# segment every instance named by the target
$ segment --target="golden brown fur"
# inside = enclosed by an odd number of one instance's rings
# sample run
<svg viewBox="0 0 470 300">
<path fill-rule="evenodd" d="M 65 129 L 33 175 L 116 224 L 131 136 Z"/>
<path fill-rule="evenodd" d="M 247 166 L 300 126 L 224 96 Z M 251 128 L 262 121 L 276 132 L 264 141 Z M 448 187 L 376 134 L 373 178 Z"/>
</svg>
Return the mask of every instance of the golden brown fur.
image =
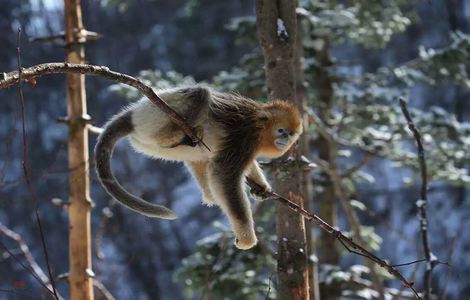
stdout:
<svg viewBox="0 0 470 300">
<path fill-rule="evenodd" d="M 262 104 L 235 94 L 221 93 L 202 87 L 193 87 L 161 91 L 157 94 L 187 120 L 189 124 L 197 129 L 198 134 L 209 147 L 211 151 L 201 146 L 192 147 L 183 133 L 169 118 L 147 99 L 143 99 L 125 110 L 112 119 L 106 126 L 98 141 L 95 151 L 98 176 L 106 190 L 117 200 L 130 208 L 148 216 L 171 219 L 176 217 L 173 212 L 161 206 L 149 203 L 126 192 L 118 183 L 111 172 L 110 162 L 112 150 L 116 141 L 121 137 L 128 136 L 132 146 L 138 151 L 153 157 L 184 162 L 197 181 L 202 191 L 204 202 L 209 205 L 218 204 L 228 217 L 236 236 L 236 246 L 241 249 L 248 249 L 254 246 L 257 241 L 248 198 L 244 191 L 244 179 L 247 175 L 269 191 L 270 187 L 255 159 L 259 156 L 277 157 L 285 153 L 297 139 L 302 130 L 300 115 L 295 107 L 285 101 L 278 101 Z"/>
</svg>

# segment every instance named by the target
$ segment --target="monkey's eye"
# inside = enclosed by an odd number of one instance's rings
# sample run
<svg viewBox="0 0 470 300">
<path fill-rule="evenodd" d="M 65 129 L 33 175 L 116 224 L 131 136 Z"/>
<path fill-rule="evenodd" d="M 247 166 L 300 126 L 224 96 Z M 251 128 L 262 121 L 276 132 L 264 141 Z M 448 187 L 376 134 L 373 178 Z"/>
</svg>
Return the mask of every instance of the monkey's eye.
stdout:
<svg viewBox="0 0 470 300">
<path fill-rule="evenodd" d="M 278 131 L 278 133 L 283 133 L 284 131 L 284 129 L 280 128 L 276 131 Z"/>
</svg>

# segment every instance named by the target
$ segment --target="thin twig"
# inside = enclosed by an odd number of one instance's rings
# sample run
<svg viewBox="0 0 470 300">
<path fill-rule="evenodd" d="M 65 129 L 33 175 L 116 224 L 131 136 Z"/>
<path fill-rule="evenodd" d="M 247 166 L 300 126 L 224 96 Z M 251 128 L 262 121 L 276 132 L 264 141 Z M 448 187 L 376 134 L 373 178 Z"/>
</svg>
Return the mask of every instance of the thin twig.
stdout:
<svg viewBox="0 0 470 300">
<path fill-rule="evenodd" d="M 335 237 L 349 252 L 368 258 L 383 268 L 403 283 L 406 287 L 411 289 L 415 295 L 417 299 L 422 299 L 415 289 L 412 282 L 409 282 L 398 270 L 363 247 L 344 234 L 327 223 L 314 213 L 309 212 L 295 203 L 285 198 L 274 192 L 265 191 L 258 192 L 263 190 L 261 186 L 251 179 L 247 177 L 247 182 L 251 189 L 257 190 L 257 195 L 265 199 L 270 199 L 275 200 L 285 205 L 297 213 L 303 216 L 306 220 L 315 222 L 319 227 Z"/>
<path fill-rule="evenodd" d="M 426 210 L 427 204 L 427 192 L 428 186 L 427 169 L 423 144 L 420 133 L 416 127 L 408 110 L 406 100 L 400 97 L 399 101 L 401 109 L 406 120 L 409 129 L 412 133 L 416 142 L 417 146 L 418 157 L 421 174 L 421 185 L 420 198 L 416 203 L 418 210 L 423 249 L 424 255 L 427 262 L 424 277 L 424 299 L 426 300 L 430 299 L 431 287 L 432 271 L 437 260 L 431 251 L 428 238 L 428 223 Z"/>
<path fill-rule="evenodd" d="M 105 130 L 99 127 L 88 124 L 87 127 L 88 131 L 91 133 L 99 135 L 100 134 Z"/>
<path fill-rule="evenodd" d="M 355 165 L 350 168 L 340 175 L 341 178 L 349 177 L 351 176 L 358 171 L 370 161 L 372 157 L 373 157 L 371 153 L 367 152 L 366 153 L 366 154 L 362 160 Z"/>
<path fill-rule="evenodd" d="M 446 277 L 442 290 L 442 293 L 440 297 L 440 300 L 445 300 L 446 298 L 447 290 L 451 275 L 452 271 L 452 267 L 447 268 Z M 457 237 L 461 235 L 458 232 L 451 240 L 450 247 L 447 259 L 450 263 L 452 261 L 452 257 L 454 253 L 455 249 L 455 246 L 457 238 Z M 463 227 L 460 228 L 462 229 L 458 230 L 461 232 Z"/>
<path fill-rule="evenodd" d="M 101 249 L 101 247 L 102 241 L 106 231 L 109 221 L 113 216 L 112 208 L 113 208 L 116 202 L 115 201 L 111 201 L 108 206 L 104 207 L 102 210 L 101 218 L 100 223 L 97 230 L 94 241 L 94 248 L 95 256 L 99 259 L 103 259 L 104 255 Z"/>
<path fill-rule="evenodd" d="M 391 265 L 394 267 L 398 267 L 411 265 L 426 261 L 425 257 L 424 259 L 420 259 L 406 263 Z M 435 262 L 434 260 L 434 264 L 440 264 L 449 266 L 449 264 L 448 262 L 444 262 L 436 260 Z"/>
<path fill-rule="evenodd" d="M 167 114 L 169 118 L 183 130 L 188 137 L 196 144 L 201 144 L 210 151 L 209 147 L 198 137 L 194 128 L 188 125 L 184 118 L 180 116 L 177 112 L 166 104 L 164 100 L 159 97 L 151 87 L 145 84 L 140 80 L 128 75 L 112 71 L 108 67 L 85 64 L 55 63 L 46 63 L 37 65 L 17 71 L 7 73 L 3 73 L 2 79 L 0 76 L 0 89 L 5 88 L 14 84 L 19 83 L 21 74 L 21 82 L 49 74 L 68 73 L 77 73 L 82 74 L 95 75 L 131 86 L 139 90 L 151 101 Z"/>
<path fill-rule="evenodd" d="M 17 256 L 0 241 L 0 245 L 16 262 L 33 276 L 38 282 L 44 288 L 53 296 L 52 287 L 49 279 L 42 269 L 36 261 L 31 253 L 30 249 L 20 235 L 7 227 L 0 222 L 0 233 L 9 238 L 17 243 L 19 249 L 28 263 L 28 265 L 24 264 Z"/>
<path fill-rule="evenodd" d="M 37 298 L 34 298 L 30 295 L 23 293 L 18 292 L 14 290 L 4 289 L 0 288 L 0 292 L 17 296 L 21 297 L 21 299 L 31 299 L 33 300 Z"/>
<path fill-rule="evenodd" d="M 25 108 L 23 91 L 22 86 L 23 77 L 23 70 L 21 64 L 21 53 L 20 49 L 21 35 L 21 28 L 18 28 L 17 43 L 17 60 L 18 68 L 17 72 L 18 76 L 19 100 L 21 109 L 22 125 L 23 154 L 23 162 L 22 160 L 23 171 L 27 186 L 32 198 L 33 202 L 35 217 L 37 224 L 46 264 L 50 282 L 52 287 L 52 291 L 55 298 L 59 299 L 56 289 L 52 273 L 46 242 L 45 236 L 43 228 L 39 214 L 38 204 L 36 196 L 32 184 L 29 160 L 28 145 L 28 139 L 26 130 L 25 117 Z"/>
<path fill-rule="evenodd" d="M 111 293 L 106 287 L 103 283 L 95 278 L 93 281 L 93 283 L 94 287 L 98 290 L 105 299 L 106 300 L 115 300 L 114 296 Z"/>
<path fill-rule="evenodd" d="M 426 261 L 425 257 L 424 259 L 420 259 L 413 261 L 405 263 L 399 264 L 395 264 L 391 266 L 396 267 L 406 266 L 419 263 L 425 261 Z"/>
<path fill-rule="evenodd" d="M 274 275 L 274 273 L 273 273 L 269 276 L 268 283 L 268 287 L 265 298 L 267 300 L 269 299 L 271 288 L 272 278 Z"/>
<path fill-rule="evenodd" d="M 49 288 L 41 278 L 33 269 L 32 267 L 29 267 L 22 262 L 0 239 L 0 247 L 4 249 L 4 250 L 8 255 L 8 256 L 13 258 L 21 267 L 27 271 L 36 279 L 38 283 L 42 286 L 53 296 L 54 296 L 52 292 Z"/>
</svg>

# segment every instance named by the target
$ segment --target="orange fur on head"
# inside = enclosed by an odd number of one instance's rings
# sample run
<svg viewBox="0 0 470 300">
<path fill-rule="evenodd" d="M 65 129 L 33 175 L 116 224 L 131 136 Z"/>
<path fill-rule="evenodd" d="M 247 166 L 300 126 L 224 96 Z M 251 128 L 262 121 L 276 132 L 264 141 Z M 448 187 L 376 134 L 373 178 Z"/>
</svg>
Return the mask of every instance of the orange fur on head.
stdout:
<svg viewBox="0 0 470 300">
<path fill-rule="evenodd" d="M 299 111 L 295 105 L 286 101 L 276 100 L 267 106 L 267 109 L 272 111 L 274 119 L 282 122 L 285 127 L 290 129 L 294 132 L 301 134 L 303 129 L 302 124 L 301 116 Z M 272 125 L 276 125 L 275 123 Z"/>
<path fill-rule="evenodd" d="M 261 137 L 261 141 L 258 153 L 259 155 L 269 157 L 278 157 L 284 154 L 297 139 L 302 132 L 303 129 L 301 116 L 296 106 L 288 102 L 279 100 L 275 100 L 264 105 L 264 109 L 268 115 L 268 119 L 263 130 Z M 276 128 L 285 128 L 290 130 L 295 133 L 295 135 L 290 144 L 286 149 L 282 150 L 275 146 L 275 141 L 276 137 L 275 134 Z"/>
</svg>

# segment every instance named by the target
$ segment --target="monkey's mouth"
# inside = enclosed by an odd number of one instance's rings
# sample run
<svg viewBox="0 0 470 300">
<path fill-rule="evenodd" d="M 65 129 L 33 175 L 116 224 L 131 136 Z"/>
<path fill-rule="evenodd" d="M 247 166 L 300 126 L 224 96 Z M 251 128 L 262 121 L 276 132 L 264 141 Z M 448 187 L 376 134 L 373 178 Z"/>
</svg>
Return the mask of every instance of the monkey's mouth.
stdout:
<svg viewBox="0 0 470 300">
<path fill-rule="evenodd" d="M 276 147 L 280 148 L 278 149 L 283 149 L 287 147 L 288 146 L 288 142 L 287 142 L 276 140 L 275 143 Z"/>
</svg>

